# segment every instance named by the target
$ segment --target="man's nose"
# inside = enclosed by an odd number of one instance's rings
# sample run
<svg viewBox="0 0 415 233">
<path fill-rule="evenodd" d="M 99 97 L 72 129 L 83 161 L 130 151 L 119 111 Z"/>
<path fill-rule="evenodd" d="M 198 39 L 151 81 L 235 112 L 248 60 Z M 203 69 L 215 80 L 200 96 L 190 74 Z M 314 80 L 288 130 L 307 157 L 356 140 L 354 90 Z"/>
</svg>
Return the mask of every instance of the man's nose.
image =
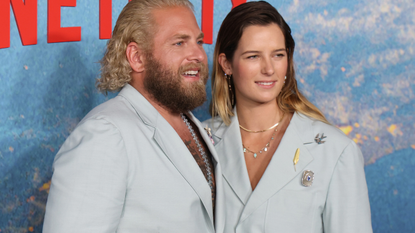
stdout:
<svg viewBox="0 0 415 233">
<path fill-rule="evenodd" d="M 188 59 L 189 61 L 204 62 L 207 58 L 206 52 L 205 51 L 202 45 L 198 43 L 193 44 L 190 49 L 190 55 L 189 53 Z"/>
</svg>

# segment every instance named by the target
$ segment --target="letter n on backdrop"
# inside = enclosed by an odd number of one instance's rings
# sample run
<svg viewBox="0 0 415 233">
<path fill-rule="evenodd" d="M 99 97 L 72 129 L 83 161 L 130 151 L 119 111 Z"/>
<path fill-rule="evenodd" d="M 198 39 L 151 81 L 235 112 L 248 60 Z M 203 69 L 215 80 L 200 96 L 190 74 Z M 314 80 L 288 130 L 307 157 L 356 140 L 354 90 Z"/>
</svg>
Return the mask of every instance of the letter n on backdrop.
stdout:
<svg viewBox="0 0 415 233">
<path fill-rule="evenodd" d="M 12 7 L 13 11 L 16 21 L 21 40 L 23 45 L 32 45 L 37 44 L 37 0 L 27 0 L 23 2 L 22 0 L 0 0 L 0 48 L 6 48 L 10 47 L 10 4 Z"/>
</svg>

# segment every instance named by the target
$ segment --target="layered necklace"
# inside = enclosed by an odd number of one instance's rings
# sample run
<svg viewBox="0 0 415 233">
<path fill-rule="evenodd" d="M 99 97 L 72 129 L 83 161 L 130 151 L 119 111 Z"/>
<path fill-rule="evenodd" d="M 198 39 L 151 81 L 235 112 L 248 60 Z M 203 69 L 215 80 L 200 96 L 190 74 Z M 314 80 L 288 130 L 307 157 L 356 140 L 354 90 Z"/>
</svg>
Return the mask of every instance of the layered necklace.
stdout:
<svg viewBox="0 0 415 233">
<path fill-rule="evenodd" d="M 242 142 L 243 147 L 243 151 L 244 153 L 249 152 L 247 153 L 252 153 L 255 159 L 258 155 L 258 154 L 262 154 L 263 152 L 267 152 L 269 147 L 272 140 L 274 140 L 274 137 L 278 129 L 276 128 L 282 120 L 284 117 L 285 113 L 284 112 L 282 116 L 279 121 L 279 122 L 267 129 L 255 131 L 254 130 L 250 130 L 240 125 L 239 126 L 241 129 L 249 133 L 261 133 L 275 128 L 275 129 L 270 139 L 264 147 L 257 152 L 252 151 L 247 148 Z"/>
</svg>

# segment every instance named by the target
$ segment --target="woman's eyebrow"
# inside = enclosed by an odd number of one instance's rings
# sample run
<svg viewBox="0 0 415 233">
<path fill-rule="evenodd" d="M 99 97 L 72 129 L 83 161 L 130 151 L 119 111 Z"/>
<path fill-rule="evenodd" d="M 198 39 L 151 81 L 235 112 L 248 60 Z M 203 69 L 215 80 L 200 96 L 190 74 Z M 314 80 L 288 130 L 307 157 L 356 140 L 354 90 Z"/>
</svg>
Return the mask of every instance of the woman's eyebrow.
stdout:
<svg viewBox="0 0 415 233">
<path fill-rule="evenodd" d="M 242 55 L 249 53 L 260 53 L 260 51 L 252 50 L 248 50 L 244 52 L 243 51 Z M 277 49 L 272 52 L 275 52 L 286 51 L 286 49 L 284 48 L 279 48 L 281 49 Z"/>
</svg>

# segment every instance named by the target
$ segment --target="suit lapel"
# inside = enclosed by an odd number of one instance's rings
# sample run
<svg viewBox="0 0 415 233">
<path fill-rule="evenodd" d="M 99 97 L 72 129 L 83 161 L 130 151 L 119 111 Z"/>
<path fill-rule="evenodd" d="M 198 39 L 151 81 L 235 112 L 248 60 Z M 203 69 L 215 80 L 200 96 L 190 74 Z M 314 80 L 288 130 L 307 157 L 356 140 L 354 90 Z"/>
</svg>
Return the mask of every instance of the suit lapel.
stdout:
<svg viewBox="0 0 415 233">
<path fill-rule="evenodd" d="M 120 95 L 127 99 L 143 122 L 145 124 L 154 129 L 153 139 L 186 181 L 189 183 L 201 200 L 206 210 L 213 225 L 213 216 L 211 195 L 211 191 L 204 176 L 195 160 L 179 136 L 174 129 L 158 112 L 135 88 L 127 84 L 120 93 Z"/>
<path fill-rule="evenodd" d="M 220 138 L 220 141 L 216 144 L 215 148 L 220 156 L 220 161 L 221 163 L 223 176 L 242 203 L 245 205 L 252 192 L 252 187 L 251 187 L 247 170 L 241 141 L 242 142 L 236 110 L 234 112 L 235 115 L 231 118 L 231 123 L 227 128 L 223 123 L 215 133 L 215 137 Z"/>
<path fill-rule="evenodd" d="M 195 160 L 181 139 L 176 132 L 166 120 L 161 116 L 159 116 L 157 122 L 157 127 L 154 134 L 154 139 L 161 149 L 184 178 L 194 190 L 197 194 L 201 200 L 213 224 L 213 212 L 211 195 L 211 191 L 202 172 L 201 171 Z"/>
<path fill-rule="evenodd" d="M 215 171 L 216 193 L 216 197 L 215 204 L 216 202 L 215 221 L 215 228 L 216 232 L 222 232 L 225 226 L 225 199 L 223 189 L 223 180 L 221 179 L 222 175 L 222 168 L 220 162 L 219 164 L 219 159 L 214 146 L 211 141 L 211 138 L 207 134 L 204 128 L 201 124 L 198 119 L 196 119 L 192 113 L 189 113 L 189 118 L 195 123 L 199 130 L 202 137 L 211 153 L 213 160 L 215 164 Z"/>
<path fill-rule="evenodd" d="M 309 127 L 298 128 L 298 115 L 295 113 L 274 155 L 256 188 L 250 197 L 241 215 L 240 222 L 244 221 L 253 212 L 276 193 L 281 190 L 284 186 L 295 178 L 298 178 L 300 173 L 302 173 L 304 168 L 313 160 L 313 157 L 305 146 L 302 138 L 311 138 L 312 132 L 306 131 L 310 129 Z M 293 158 L 298 147 L 300 150 L 299 160 L 296 166 L 296 170 L 294 171 Z"/>
</svg>

